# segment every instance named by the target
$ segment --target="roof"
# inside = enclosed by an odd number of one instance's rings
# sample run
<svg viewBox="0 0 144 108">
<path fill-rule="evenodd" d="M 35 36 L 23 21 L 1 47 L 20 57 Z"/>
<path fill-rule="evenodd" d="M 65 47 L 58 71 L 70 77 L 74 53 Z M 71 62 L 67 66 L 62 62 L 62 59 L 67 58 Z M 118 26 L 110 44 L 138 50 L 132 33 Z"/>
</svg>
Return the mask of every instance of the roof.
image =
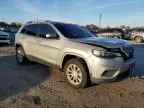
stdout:
<svg viewBox="0 0 144 108">
<path fill-rule="evenodd" d="M 26 23 L 30 23 L 43 22 L 53 22 L 49 20 L 32 20 L 34 21 L 29 21 Z"/>
<path fill-rule="evenodd" d="M 40 22 L 44 23 L 48 22 L 54 24 L 71 24 L 69 23 L 59 22 L 48 20 L 34 20 L 36 21 L 31 21 L 27 22 L 27 24 L 31 23 L 35 23 Z"/>
</svg>

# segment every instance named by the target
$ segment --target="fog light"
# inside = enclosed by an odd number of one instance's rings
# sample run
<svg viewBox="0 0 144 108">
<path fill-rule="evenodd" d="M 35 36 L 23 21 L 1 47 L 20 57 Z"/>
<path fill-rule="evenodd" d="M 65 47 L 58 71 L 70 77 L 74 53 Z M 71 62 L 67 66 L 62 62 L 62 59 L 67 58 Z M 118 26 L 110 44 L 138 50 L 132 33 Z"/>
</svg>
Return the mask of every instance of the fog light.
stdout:
<svg viewBox="0 0 144 108">
<path fill-rule="evenodd" d="M 102 77 L 113 77 L 113 75 L 119 70 L 114 69 L 116 70 L 107 70 L 103 72 Z"/>
</svg>

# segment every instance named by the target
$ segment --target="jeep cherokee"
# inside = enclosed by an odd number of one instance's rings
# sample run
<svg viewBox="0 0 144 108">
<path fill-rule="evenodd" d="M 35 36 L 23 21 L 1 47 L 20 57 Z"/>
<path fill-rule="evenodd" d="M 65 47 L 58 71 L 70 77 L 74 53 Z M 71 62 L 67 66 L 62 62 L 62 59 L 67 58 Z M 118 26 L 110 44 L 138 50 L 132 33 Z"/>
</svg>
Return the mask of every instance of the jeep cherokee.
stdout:
<svg viewBox="0 0 144 108">
<path fill-rule="evenodd" d="M 97 84 L 106 82 L 111 81 L 115 81 L 121 74 L 131 72 L 134 68 L 135 63 L 134 56 L 134 50 L 132 46 L 126 41 L 118 39 L 114 39 L 103 37 L 97 37 L 85 29 L 78 25 L 74 24 L 65 23 L 49 21 L 30 21 L 20 28 L 20 29 L 16 35 L 16 56 L 18 64 L 25 64 L 28 60 L 37 62 L 45 64 L 50 64 L 57 65 L 64 73 L 67 81 L 72 87 L 77 88 L 83 88 L 89 83 L 87 82 L 97 83 Z"/>
</svg>

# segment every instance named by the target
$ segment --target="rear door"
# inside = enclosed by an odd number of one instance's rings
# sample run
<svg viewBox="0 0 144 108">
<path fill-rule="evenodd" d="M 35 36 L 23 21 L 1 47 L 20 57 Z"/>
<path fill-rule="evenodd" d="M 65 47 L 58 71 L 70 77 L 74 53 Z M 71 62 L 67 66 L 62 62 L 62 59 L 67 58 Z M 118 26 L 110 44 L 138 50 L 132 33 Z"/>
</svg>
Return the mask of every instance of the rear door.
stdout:
<svg viewBox="0 0 144 108">
<path fill-rule="evenodd" d="M 58 64 L 58 61 L 60 53 L 60 48 L 61 46 L 60 41 L 61 43 L 60 38 L 46 38 L 46 35 L 51 33 L 52 34 L 57 34 L 56 32 L 51 25 L 42 23 L 39 25 L 39 34 L 38 32 L 39 39 L 37 39 L 37 43 L 38 49 L 37 47 L 37 52 L 39 56 L 40 58 L 41 56 L 41 59 L 47 62 L 54 64 Z"/>
<path fill-rule="evenodd" d="M 21 33 L 22 35 L 21 36 L 21 40 L 23 44 L 24 49 L 26 53 L 28 56 L 32 56 L 37 57 L 38 55 L 36 51 L 38 51 L 36 49 L 38 48 L 36 46 L 37 42 L 37 38 L 38 28 L 38 24 L 29 24 L 31 25 L 27 25 L 22 29 Z"/>
</svg>

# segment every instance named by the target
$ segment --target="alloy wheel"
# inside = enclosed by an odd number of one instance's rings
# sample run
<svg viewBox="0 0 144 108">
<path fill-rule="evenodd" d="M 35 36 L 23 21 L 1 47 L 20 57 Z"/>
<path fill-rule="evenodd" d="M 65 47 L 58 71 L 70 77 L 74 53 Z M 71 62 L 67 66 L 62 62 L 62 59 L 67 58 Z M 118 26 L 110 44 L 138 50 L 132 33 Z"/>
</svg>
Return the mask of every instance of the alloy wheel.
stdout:
<svg viewBox="0 0 144 108">
<path fill-rule="evenodd" d="M 77 65 L 73 64 L 71 64 L 67 67 L 66 72 L 66 74 L 69 81 L 71 83 L 74 85 L 79 85 L 81 83 L 82 79 L 82 73 L 80 69 Z"/>
</svg>

